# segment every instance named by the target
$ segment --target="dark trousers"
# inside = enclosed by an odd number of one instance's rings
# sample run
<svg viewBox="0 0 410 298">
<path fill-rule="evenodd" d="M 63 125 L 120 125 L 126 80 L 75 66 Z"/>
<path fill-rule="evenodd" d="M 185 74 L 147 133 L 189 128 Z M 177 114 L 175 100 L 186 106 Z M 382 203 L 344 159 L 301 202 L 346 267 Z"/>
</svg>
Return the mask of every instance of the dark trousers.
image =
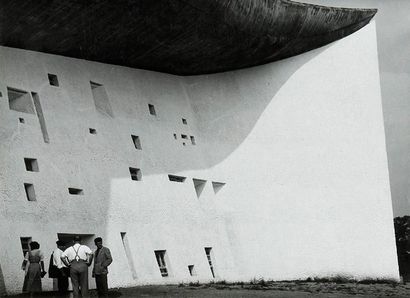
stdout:
<svg viewBox="0 0 410 298">
<path fill-rule="evenodd" d="M 78 261 L 74 260 L 71 264 L 70 269 L 70 275 L 72 283 L 73 291 L 73 297 L 75 298 L 80 297 L 80 288 L 81 290 L 81 296 L 84 297 L 89 297 L 88 288 L 88 267 L 85 261 L 80 260 Z"/>
<path fill-rule="evenodd" d="M 57 283 L 58 291 L 60 294 L 67 293 L 69 284 L 68 279 L 70 272 L 69 274 L 69 269 L 65 267 L 64 267 L 60 269 L 60 273 L 58 277 L 57 278 Z"/>
<path fill-rule="evenodd" d="M 99 298 L 100 297 L 108 297 L 108 287 L 107 278 L 107 274 L 96 274 L 95 277 L 96 285 Z"/>
</svg>

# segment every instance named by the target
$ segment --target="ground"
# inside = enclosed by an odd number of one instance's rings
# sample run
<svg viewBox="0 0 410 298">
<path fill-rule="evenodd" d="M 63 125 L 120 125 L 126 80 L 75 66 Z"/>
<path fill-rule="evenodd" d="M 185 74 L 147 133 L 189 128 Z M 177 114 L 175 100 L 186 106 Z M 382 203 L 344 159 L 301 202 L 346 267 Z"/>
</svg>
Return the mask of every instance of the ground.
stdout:
<svg viewBox="0 0 410 298">
<path fill-rule="evenodd" d="M 129 288 L 110 289 L 110 297 L 210 297 L 214 298 L 223 297 L 323 297 L 405 297 L 410 297 L 410 284 L 406 285 L 395 283 L 373 283 L 373 284 L 349 282 L 345 283 L 337 282 L 303 282 L 299 281 L 287 282 L 271 282 L 260 281 L 249 283 L 230 285 L 223 282 L 207 284 L 187 284 L 159 286 L 145 286 Z M 37 297 L 54 297 L 54 293 L 49 292 Z M 96 292 L 92 290 L 91 297 L 97 297 Z M 14 297 L 21 297 L 24 295 L 11 296 Z"/>
</svg>

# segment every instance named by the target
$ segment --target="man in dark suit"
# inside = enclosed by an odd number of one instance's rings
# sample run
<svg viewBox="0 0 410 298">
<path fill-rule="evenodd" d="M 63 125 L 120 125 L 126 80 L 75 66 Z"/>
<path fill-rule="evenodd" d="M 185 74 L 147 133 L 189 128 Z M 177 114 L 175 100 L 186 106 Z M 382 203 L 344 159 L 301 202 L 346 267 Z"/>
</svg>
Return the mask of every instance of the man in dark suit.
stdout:
<svg viewBox="0 0 410 298">
<path fill-rule="evenodd" d="M 110 250 L 106 247 L 103 246 L 103 242 L 101 237 L 94 238 L 94 242 L 97 248 L 94 254 L 94 265 L 92 274 L 95 279 L 99 298 L 100 297 L 108 297 L 108 288 L 107 277 L 108 271 L 107 267 L 112 263 L 112 259 Z"/>
</svg>

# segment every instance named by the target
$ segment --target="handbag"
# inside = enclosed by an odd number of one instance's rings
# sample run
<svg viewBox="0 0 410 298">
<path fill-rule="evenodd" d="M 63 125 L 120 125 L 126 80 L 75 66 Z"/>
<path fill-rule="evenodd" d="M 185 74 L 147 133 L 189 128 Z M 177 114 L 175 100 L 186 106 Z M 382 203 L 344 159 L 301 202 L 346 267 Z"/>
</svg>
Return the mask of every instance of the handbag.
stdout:
<svg viewBox="0 0 410 298">
<path fill-rule="evenodd" d="M 60 271 L 57 266 L 54 265 L 53 258 L 53 254 L 52 252 L 50 259 L 50 261 L 48 271 L 49 278 L 56 278 L 60 277 Z M 41 274 L 42 274 L 42 277 L 48 272 L 43 271 Z M 43 274 L 44 272 L 44 275 Z"/>
</svg>

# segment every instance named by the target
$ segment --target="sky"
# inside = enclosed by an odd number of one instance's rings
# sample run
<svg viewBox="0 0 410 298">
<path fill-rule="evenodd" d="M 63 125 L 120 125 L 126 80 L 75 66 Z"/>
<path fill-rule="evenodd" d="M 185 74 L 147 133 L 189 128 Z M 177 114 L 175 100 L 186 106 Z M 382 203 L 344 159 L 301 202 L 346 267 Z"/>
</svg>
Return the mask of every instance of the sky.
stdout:
<svg viewBox="0 0 410 298">
<path fill-rule="evenodd" d="M 361 8 L 377 8 L 378 12 L 376 16 L 379 62 L 384 120 L 385 124 L 386 140 L 391 190 L 394 216 L 410 215 L 410 0 L 297 0 L 301 2 L 330 6 Z"/>
</svg>

